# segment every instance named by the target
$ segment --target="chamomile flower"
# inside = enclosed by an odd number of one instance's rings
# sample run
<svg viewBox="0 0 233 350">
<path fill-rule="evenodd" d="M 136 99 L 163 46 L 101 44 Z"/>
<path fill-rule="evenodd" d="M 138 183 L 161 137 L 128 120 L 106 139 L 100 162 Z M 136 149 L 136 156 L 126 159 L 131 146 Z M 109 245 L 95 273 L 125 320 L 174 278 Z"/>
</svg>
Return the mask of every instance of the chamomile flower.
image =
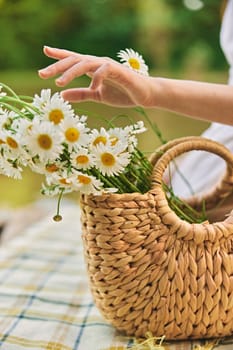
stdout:
<svg viewBox="0 0 233 350">
<path fill-rule="evenodd" d="M 41 162 L 38 158 L 35 158 L 35 159 L 28 164 L 28 165 L 32 171 L 37 173 L 42 174 L 46 176 L 53 174 L 53 173 L 61 171 L 62 168 L 66 167 L 66 162 L 65 164 L 62 162 L 58 160 L 58 161 Z"/>
<path fill-rule="evenodd" d="M 144 127 L 144 122 L 142 121 L 138 121 L 138 122 L 132 125 L 131 128 L 131 133 L 134 134 L 139 134 L 145 132 L 147 130 L 145 126 Z"/>
<path fill-rule="evenodd" d="M 105 128 L 101 127 L 100 130 L 94 129 L 91 130 L 90 137 L 90 145 L 91 147 L 95 147 L 101 144 L 106 145 L 108 142 L 109 144 L 109 135 Z"/>
<path fill-rule="evenodd" d="M 51 90 L 49 89 L 43 89 L 41 90 L 41 94 L 40 96 L 36 94 L 35 93 L 34 98 L 32 104 L 32 105 L 38 108 L 38 109 L 43 111 L 43 110 L 45 107 L 49 102 L 51 98 Z M 57 95 L 59 94 L 57 93 L 56 93 Z"/>
<path fill-rule="evenodd" d="M 0 130 L 7 128 L 12 124 L 12 119 L 15 115 L 15 112 L 5 110 L 1 108 L 0 109 Z"/>
<path fill-rule="evenodd" d="M 82 193 L 88 194 L 92 194 L 96 195 L 101 194 L 101 190 L 103 186 L 102 182 L 98 179 L 91 175 L 84 174 L 80 172 L 77 172 L 77 173 L 75 176 L 76 181 L 75 186 L 77 186 L 77 190 L 81 192 Z"/>
<path fill-rule="evenodd" d="M 25 145 L 28 151 L 32 157 L 38 156 L 42 162 L 52 161 L 58 158 L 63 149 L 62 143 L 64 139 L 62 133 L 58 130 L 50 123 L 45 121 L 40 123 L 34 123 L 28 134 L 24 139 Z"/>
<path fill-rule="evenodd" d="M 128 141 L 129 147 L 128 149 L 131 154 L 135 149 L 137 147 L 138 141 L 137 137 L 135 136 L 146 131 L 147 130 L 144 125 L 143 121 L 138 121 L 138 122 L 132 125 L 128 126 L 125 127 L 125 130 L 128 134 Z"/>
<path fill-rule="evenodd" d="M 44 114 L 44 119 L 47 120 L 55 125 L 59 125 L 65 118 L 72 117 L 74 116 L 74 112 L 70 104 L 66 101 L 57 93 L 55 93 L 47 103 L 44 108 L 43 110 Z"/>
<path fill-rule="evenodd" d="M 58 186 L 59 189 L 64 191 L 64 193 L 68 193 L 73 191 L 74 190 L 75 190 L 73 183 L 74 182 L 73 177 L 73 175 L 68 173 L 67 169 L 66 169 L 59 172 L 55 172 L 50 175 L 47 176 L 46 179 L 47 184 L 51 186 L 51 185 L 55 185 Z"/>
<path fill-rule="evenodd" d="M 50 100 L 51 96 L 51 90 L 49 89 L 42 89 L 40 93 L 40 96 L 36 94 L 34 96 L 33 100 L 32 105 L 36 107 L 40 110 L 43 110 L 44 108 Z"/>
<path fill-rule="evenodd" d="M 124 65 L 140 74 L 148 76 L 148 66 L 146 65 L 144 60 L 142 56 L 137 52 L 132 49 L 125 48 L 127 49 L 123 50 L 120 50 L 117 55 L 120 59 L 120 62 Z"/>
<path fill-rule="evenodd" d="M 68 117 L 62 121 L 60 125 L 60 128 L 64 136 L 65 143 L 68 145 L 68 149 L 71 151 L 73 147 L 79 147 L 85 145 L 89 142 L 89 137 L 88 133 L 89 129 L 85 127 L 85 123 L 81 122 L 77 119 L 74 117 Z"/>
<path fill-rule="evenodd" d="M 120 144 L 122 145 L 124 144 L 126 150 L 128 143 L 128 132 L 126 129 L 122 128 L 115 127 L 108 130 L 109 139 L 110 145 L 115 147 L 116 146 Z"/>
<path fill-rule="evenodd" d="M 26 151 L 22 146 L 21 142 L 22 140 L 19 134 L 13 132 L 9 130 L 5 130 L 3 129 L 0 133 L 0 144 L 2 151 L 2 153 L 7 160 L 9 161 L 13 161 L 13 163 L 16 159 L 20 159 L 20 163 L 25 166 L 27 166 L 29 157 L 27 152 Z"/>
<path fill-rule="evenodd" d="M 103 175 L 112 176 L 117 175 L 122 172 L 124 171 L 125 167 L 129 164 L 130 160 L 130 156 L 129 152 L 123 152 L 121 148 L 119 147 L 112 147 L 107 145 L 99 144 L 97 147 L 93 148 L 93 152 L 95 156 L 96 160 L 96 166 Z"/>
<path fill-rule="evenodd" d="M 19 161 L 15 160 L 14 162 L 12 161 L 8 161 L 8 160 L 4 158 L 0 158 L 0 173 L 8 177 L 15 179 L 22 179 L 22 174 L 21 176 L 22 170 L 22 168 Z"/>
<path fill-rule="evenodd" d="M 73 167 L 77 169 L 87 169 L 93 167 L 95 164 L 95 158 L 93 154 L 89 152 L 90 151 L 86 148 L 80 148 L 79 150 L 71 152 L 70 157 L 70 161 Z"/>
<path fill-rule="evenodd" d="M 4 135 L 4 142 L 5 140 L 4 154 L 7 155 L 8 158 L 12 158 L 12 155 L 15 159 L 15 157 L 22 156 L 22 148 L 20 143 L 20 139 L 18 134 L 14 134 L 11 132 L 7 130 L 5 130 Z"/>
<path fill-rule="evenodd" d="M 19 119 L 15 119 L 12 123 L 11 128 L 16 131 L 19 136 L 20 134 L 20 138 L 23 139 L 29 132 L 34 122 L 28 119 L 18 118 Z"/>
</svg>

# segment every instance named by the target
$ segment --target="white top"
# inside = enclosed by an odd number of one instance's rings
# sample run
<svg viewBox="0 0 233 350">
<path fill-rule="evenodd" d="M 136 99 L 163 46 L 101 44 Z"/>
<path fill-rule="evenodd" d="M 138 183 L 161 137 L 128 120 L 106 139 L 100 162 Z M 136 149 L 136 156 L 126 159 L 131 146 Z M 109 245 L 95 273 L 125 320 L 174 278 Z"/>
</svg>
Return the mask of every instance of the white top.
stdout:
<svg viewBox="0 0 233 350">
<path fill-rule="evenodd" d="M 225 172 L 225 162 L 219 157 L 203 151 L 193 151 L 188 153 L 180 159 L 177 160 L 180 171 L 190 183 L 195 193 L 199 194 L 211 190 L 219 181 Z M 229 72 L 229 84 L 233 85 L 233 0 L 229 0 L 225 11 L 222 23 L 220 35 L 220 44 L 230 67 Z M 215 140 L 223 144 L 233 152 L 233 126 L 230 126 L 217 123 L 212 123 L 211 126 L 201 135 L 207 138 Z M 190 190 L 181 177 L 179 173 L 175 173 L 172 180 L 173 189 L 179 196 L 188 197 L 191 195 Z"/>
</svg>

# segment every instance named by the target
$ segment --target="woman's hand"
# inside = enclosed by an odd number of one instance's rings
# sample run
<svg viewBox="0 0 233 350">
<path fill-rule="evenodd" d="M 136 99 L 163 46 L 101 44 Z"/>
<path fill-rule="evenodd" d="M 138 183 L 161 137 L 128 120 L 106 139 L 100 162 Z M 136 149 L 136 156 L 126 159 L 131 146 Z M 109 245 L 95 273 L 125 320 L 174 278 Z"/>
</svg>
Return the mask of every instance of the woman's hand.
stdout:
<svg viewBox="0 0 233 350">
<path fill-rule="evenodd" d="M 56 80 L 56 85 L 60 87 L 65 86 L 77 77 L 84 75 L 90 76 L 91 80 L 89 87 L 83 87 L 68 89 L 62 91 L 63 98 L 71 102 L 77 102 L 90 100 L 99 102 L 110 105 L 124 107 L 141 106 L 146 107 L 150 105 L 150 77 L 142 75 L 107 57 L 100 57 L 81 54 L 66 50 L 48 47 L 44 48 L 44 54 L 58 61 L 39 71 L 39 76 L 44 79 L 50 78 L 55 76 L 60 75 Z"/>
</svg>

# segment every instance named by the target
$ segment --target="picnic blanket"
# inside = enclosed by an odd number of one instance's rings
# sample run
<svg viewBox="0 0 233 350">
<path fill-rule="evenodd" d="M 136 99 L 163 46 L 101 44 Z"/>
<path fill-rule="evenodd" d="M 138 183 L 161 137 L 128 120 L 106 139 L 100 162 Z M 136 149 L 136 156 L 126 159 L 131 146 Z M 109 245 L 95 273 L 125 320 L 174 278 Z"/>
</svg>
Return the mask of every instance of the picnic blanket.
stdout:
<svg viewBox="0 0 233 350">
<path fill-rule="evenodd" d="M 130 349 L 133 345 L 135 340 L 120 333 L 106 321 L 102 317 L 93 302 L 89 287 L 83 255 L 78 203 L 68 202 L 62 208 L 63 222 L 53 222 L 51 212 L 28 227 L 15 238 L 0 246 L 0 350 L 44 349 L 49 350 L 119 350 Z M 170 342 L 165 339 L 160 348 L 166 350 L 187 350 L 200 349 L 200 345 L 204 346 L 207 341 L 188 341 Z M 233 339 L 221 339 L 215 348 L 227 350 L 233 349 Z M 209 340 L 208 344 L 210 350 L 213 344 Z"/>
</svg>

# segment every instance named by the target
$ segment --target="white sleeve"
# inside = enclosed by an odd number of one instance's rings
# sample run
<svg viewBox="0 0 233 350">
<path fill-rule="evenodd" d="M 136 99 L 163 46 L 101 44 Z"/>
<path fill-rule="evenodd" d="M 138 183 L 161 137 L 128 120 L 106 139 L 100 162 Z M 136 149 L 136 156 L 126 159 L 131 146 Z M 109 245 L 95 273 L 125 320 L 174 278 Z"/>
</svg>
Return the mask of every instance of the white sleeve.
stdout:
<svg viewBox="0 0 233 350">
<path fill-rule="evenodd" d="M 233 0 L 228 0 L 228 1 L 224 14 L 221 27 L 220 36 L 220 43 L 221 47 L 230 66 L 229 79 L 229 84 L 233 84 Z"/>
</svg>

